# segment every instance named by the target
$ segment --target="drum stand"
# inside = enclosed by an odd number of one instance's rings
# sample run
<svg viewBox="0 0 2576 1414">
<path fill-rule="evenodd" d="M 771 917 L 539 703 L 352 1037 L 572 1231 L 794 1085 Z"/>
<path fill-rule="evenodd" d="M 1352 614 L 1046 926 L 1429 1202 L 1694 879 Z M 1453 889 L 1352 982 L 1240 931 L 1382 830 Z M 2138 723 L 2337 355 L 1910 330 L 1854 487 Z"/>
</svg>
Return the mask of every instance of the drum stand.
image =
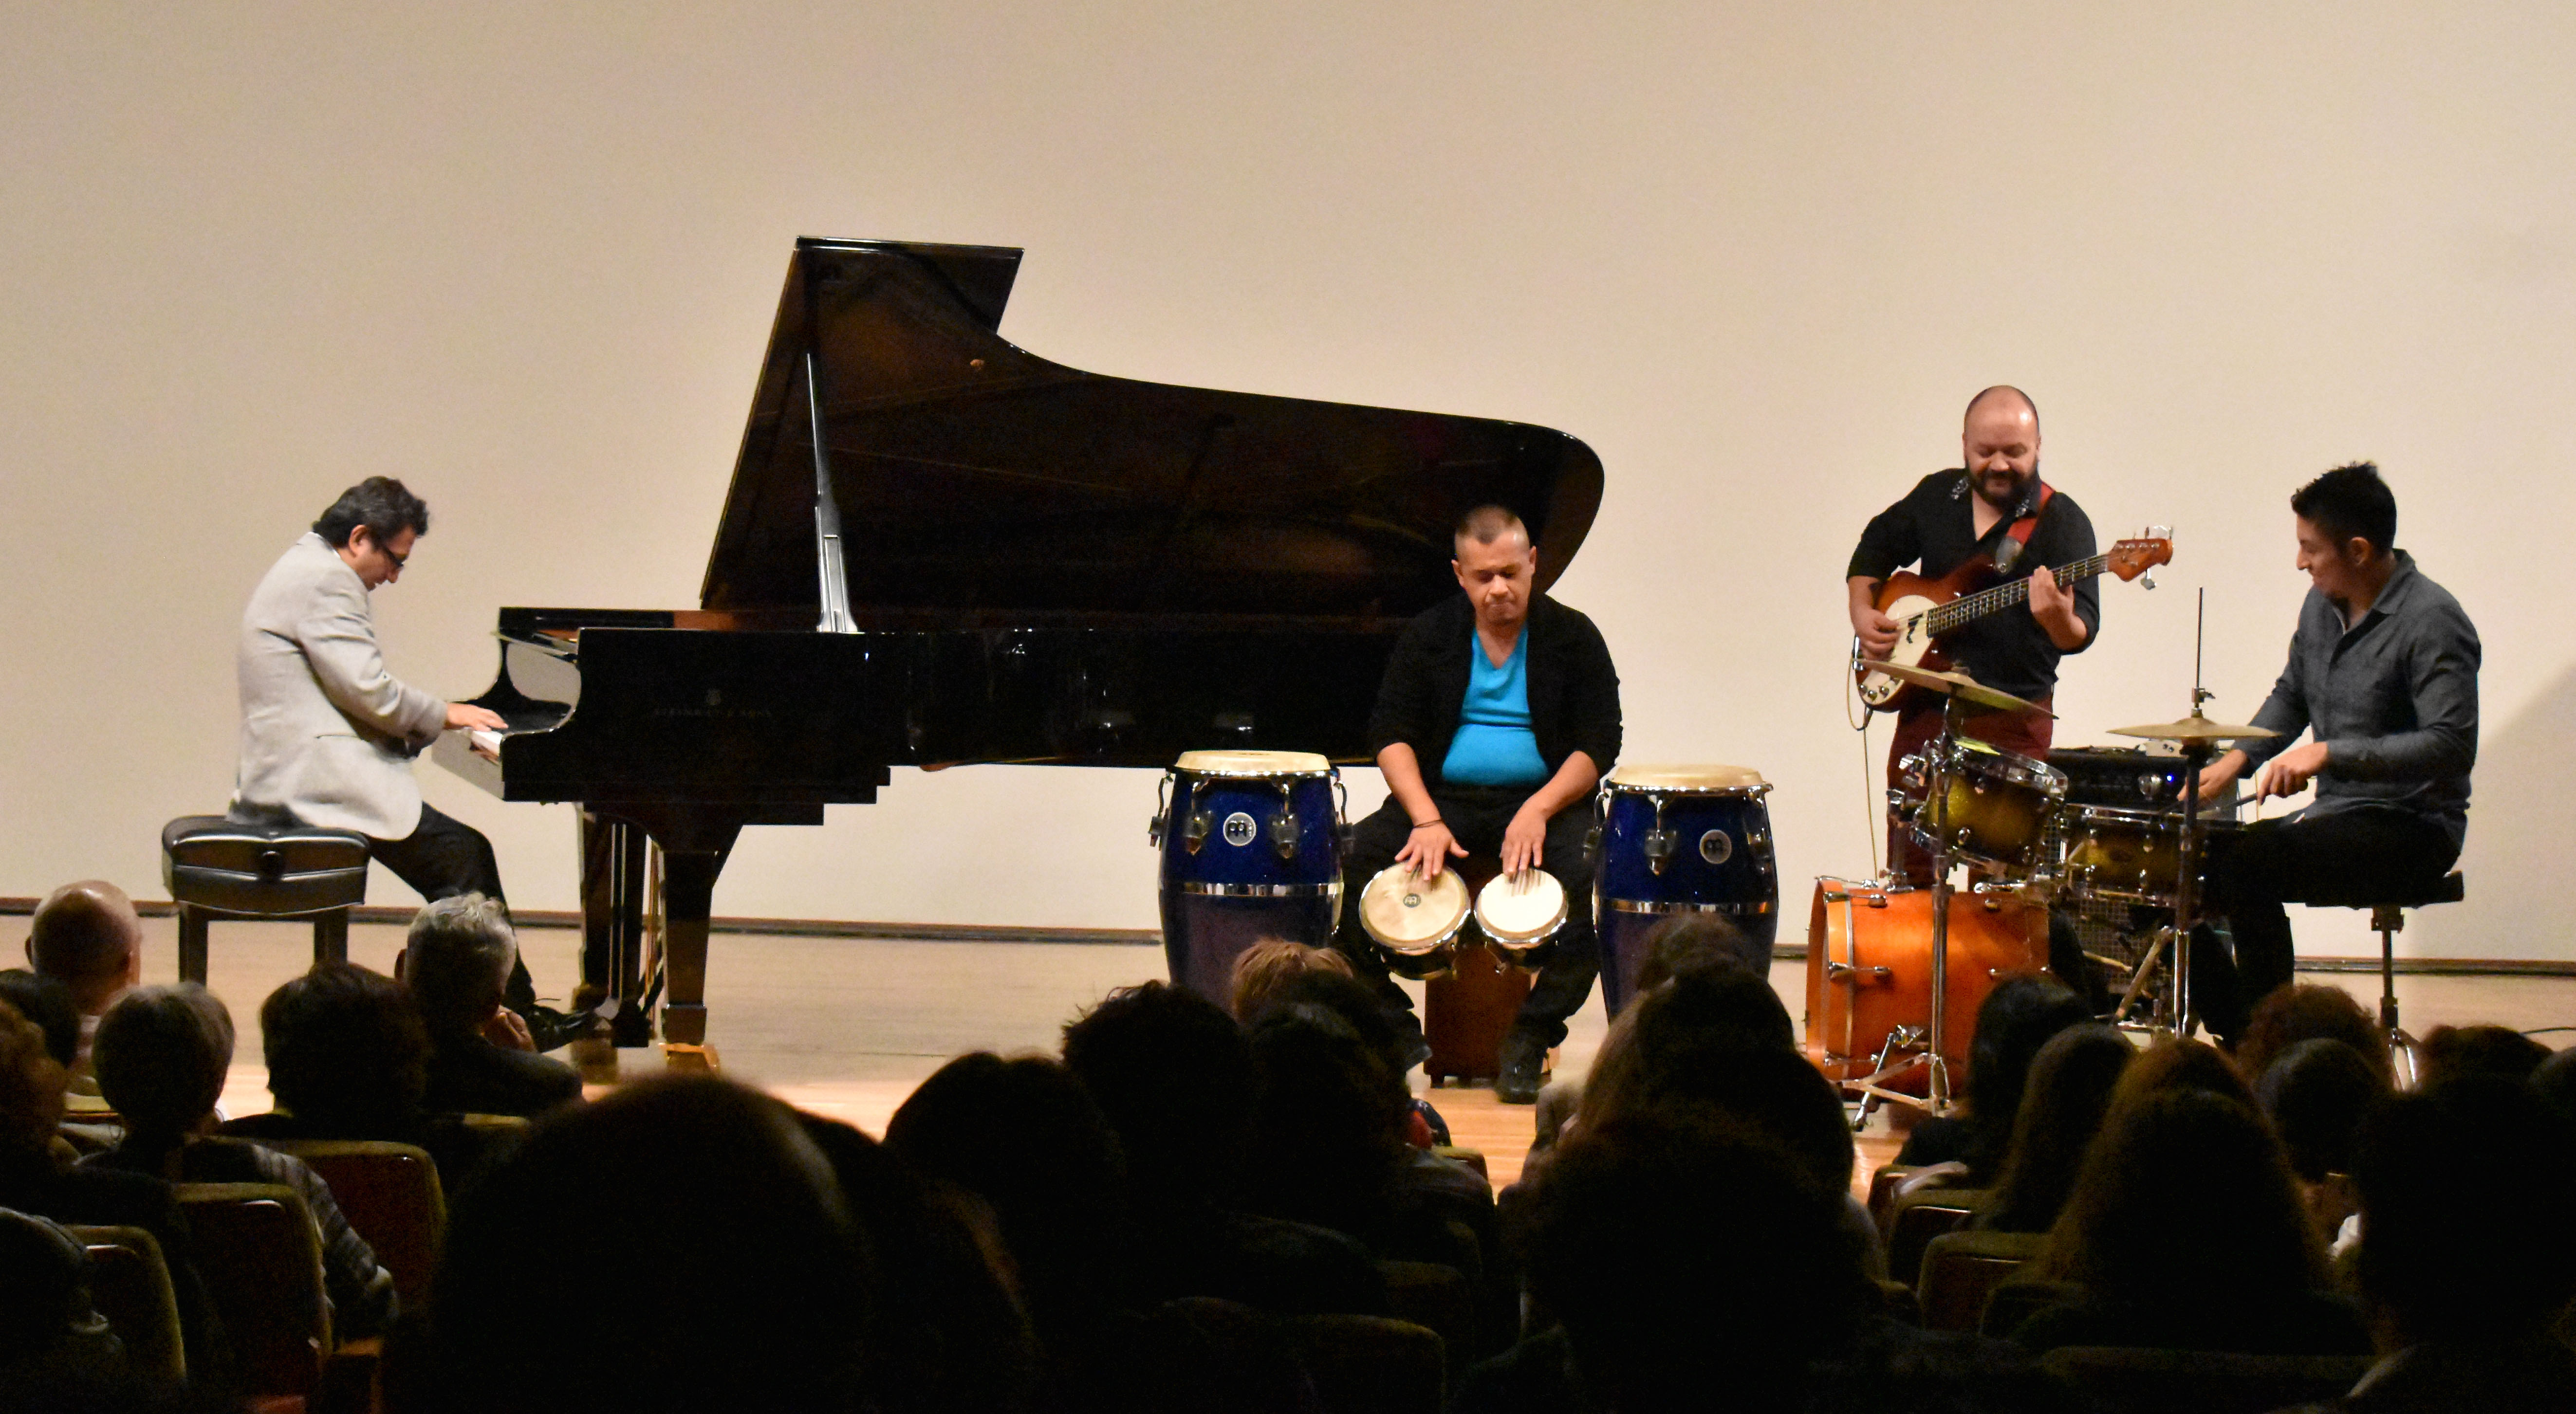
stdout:
<svg viewBox="0 0 2576 1414">
<path fill-rule="evenodd" d="M 1941 729 L 1932 742 L 1925 778 L 1926 810 L 1932 815 L 1927 833 L 1933 874 L 1928 1026 L 1920 1030 L 1901 1027 L 1893 1031 L 1875 1059 L 1876 1069 L 1867 1077 L 1841 1082 L 1844 1089 L 1860 1096 L 1862 1122 L 1879 1101 L 1917 1106 L 1933 1116 L 1947 1115 L 1953 1106 L 1944 1045 L 1947 1031 L 1946 1006 L 1951 857 L 1947 829 L 1951 763 L 1958 739 L 1959 697 L 1945 695 Z M 1888 1088 L 1888 1083 L 1920 1067 L 1927 1071 L 1925 1095 L 1917 1096 Z M 1917 1054 L 1900 1055 L 1917 1044 L 1924 1048 Z"/>
</svg>

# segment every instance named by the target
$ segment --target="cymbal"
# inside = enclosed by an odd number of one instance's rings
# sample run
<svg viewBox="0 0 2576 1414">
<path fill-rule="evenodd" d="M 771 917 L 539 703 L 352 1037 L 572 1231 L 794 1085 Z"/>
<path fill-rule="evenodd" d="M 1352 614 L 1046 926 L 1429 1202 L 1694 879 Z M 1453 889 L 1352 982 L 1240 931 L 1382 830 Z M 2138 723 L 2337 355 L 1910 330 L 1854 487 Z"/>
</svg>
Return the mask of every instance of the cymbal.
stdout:
<svg viewBox="0 0 2576 1414">
<path fill-rule="evenodd" d="M 1885 673 L 1907 683 L 1940 695 L 1955 697 L 1964 702 L 1998 711 L 2036 714 L 2053 718 L 2054 714 L 2024 699 L 1985 686 L 1963 673 L 1935 670 L 1887 661 L 1862 659 L 1859 666 Z"/>
<path fill-rule="evenodd" d="M 2197 743 L 2266 739 L 2280 736 L 2278 732 L 2256 726 L 2218 723 L 2197 714 L 2169 723 L 2133 725 L 2111 729 L 2112 734 L 2139 738 Z"/>
</svg>

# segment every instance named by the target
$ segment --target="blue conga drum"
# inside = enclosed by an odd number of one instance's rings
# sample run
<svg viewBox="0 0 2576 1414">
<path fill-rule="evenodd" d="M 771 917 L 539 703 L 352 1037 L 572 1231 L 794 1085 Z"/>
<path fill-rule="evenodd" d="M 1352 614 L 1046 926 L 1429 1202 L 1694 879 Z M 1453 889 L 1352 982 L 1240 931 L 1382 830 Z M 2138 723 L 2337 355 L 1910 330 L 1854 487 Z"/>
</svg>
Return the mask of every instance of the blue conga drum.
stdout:
<svg viewBox="0 0 2576 1414">
<path fill-rule="evenodd" d="M 1753 769 L 1730 765 L 1622 766 L 1605 778 L 1599 798 L 1601 841 L 1594 888 L 1603 1000 L 1613 1016 L 1635 995 L 1635 980 L 1647 954 L 1646 937 L 1659 925 L 1678 915 L 1714 914 L 1733 922 L 1753 945 L 1755 955 L 1746 959 L 1767 975 L 1777 925 L 1779 892 L 1766 795 L 1772 787 Z"/>
<path fill-rule="evenodd" d="M 1154 818 L 1150 838 L 1161 850 L 1160 909 L 1170 980 L 1226 1007 L 1234 958 L 1254 942 L 1270 936 L 1319 947 L 1329 945 L 1339 914 L 1342 886 L 1339 774 L 1321 754 L 1226 750 L 1185 752 L 1165 774 L 1162 806 Z"/>
</svg>

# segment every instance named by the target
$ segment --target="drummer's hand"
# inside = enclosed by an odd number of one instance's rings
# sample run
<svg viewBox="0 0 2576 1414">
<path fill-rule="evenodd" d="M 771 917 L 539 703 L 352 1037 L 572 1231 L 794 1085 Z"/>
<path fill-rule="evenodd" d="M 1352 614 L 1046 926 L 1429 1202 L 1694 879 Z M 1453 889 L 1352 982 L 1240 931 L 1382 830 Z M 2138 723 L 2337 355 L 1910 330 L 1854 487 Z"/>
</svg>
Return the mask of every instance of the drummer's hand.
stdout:
<svg viewBox="0 0 2576 1414">
<path fill-rule="evenodd" d="M 1900 629 L 1898 622 L 1873 608 L 1855 607 L 1849 616 L 1863 657 L 1883 661 L 1887 659 L 1897 640 Z"/>
<path fill-rule="evenodd" d="M 2198 795 L 2205 802 L 2226 792 L 2232 782 L 2241 775 L 2248 761 L 2241 751 L 2230 750 L 2202 771 L 2199 778 Z M 2183 793 L 2178 782 L 2176 795 Z"/>
<path fill-rule="evenodd" d="M 1543 863 L 1542 854 L 1548 819 L 1547 815 L 1525 805 L 1514 816 L 1506 829 L 1500 855 L 1503 873 L 1516 876 Z"/>
<path fill-rule="evenodd" d="M 2328 763 L 2328 748 L 2325 742 L 2311 742 L 2286 752 L 2267 763 L 2259 775 L 2255 795 L 2258 803 L 2268 797 L 2293 795 L 2304 789 Z"/>
<path fill-rule="evenodd" d="M 1450 857 L 1466 857 L 1467 850 L 1455 840 L 1445 823 L 1436 821 L 1414 827 L 1406 843 L 1395 856 L 1395 863 L 1406 865 L 1425 880 L 1436 879 Z"/>
</svg>

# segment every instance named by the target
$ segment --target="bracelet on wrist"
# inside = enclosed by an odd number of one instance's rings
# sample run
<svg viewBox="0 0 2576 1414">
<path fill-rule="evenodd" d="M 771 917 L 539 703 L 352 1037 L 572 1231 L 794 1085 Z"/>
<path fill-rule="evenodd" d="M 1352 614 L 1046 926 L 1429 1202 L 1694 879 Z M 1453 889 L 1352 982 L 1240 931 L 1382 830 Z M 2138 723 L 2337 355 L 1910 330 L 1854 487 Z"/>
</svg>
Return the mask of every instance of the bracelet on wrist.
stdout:
<svg viewBox="0 0 2576 1414">
<path fill-rule="evenodd" d="M 1414 823 L 1410 828 L 1417 830 L 1444 823 L 1441 817 L 1435 816 L 1429 820 Z"/>
</svg>

